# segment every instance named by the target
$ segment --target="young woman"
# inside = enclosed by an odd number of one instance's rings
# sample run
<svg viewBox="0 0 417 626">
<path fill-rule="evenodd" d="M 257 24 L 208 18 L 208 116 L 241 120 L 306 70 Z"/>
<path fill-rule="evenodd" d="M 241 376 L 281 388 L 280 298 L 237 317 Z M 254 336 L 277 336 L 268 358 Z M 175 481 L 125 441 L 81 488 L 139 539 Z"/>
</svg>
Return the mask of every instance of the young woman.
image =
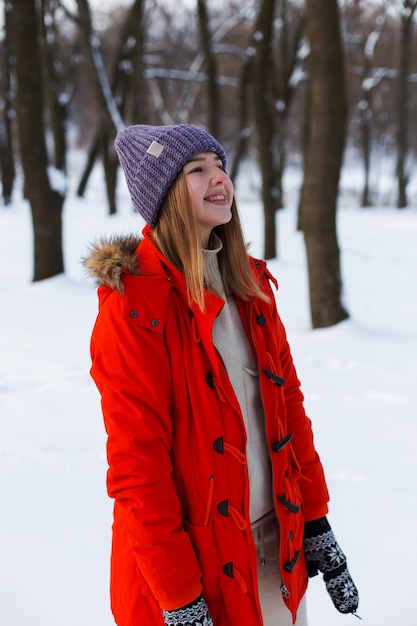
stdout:
<svg viewBox="0 0 417 626">
<path fill-rule="evenodd" d="M 231 181 L 226 172 L 226 155 L 221 145 L 204 130 L 187 124 L 157 127 L 136 125 L 119 132 L 115 144 L 134 206 L 147 222 L 142 237 L 116 237 L 93 246 L 85 264 L 99 286 L 99 312 L 91 339 L 92 376 L 100 392 L 108 442 L 108 494 L 115 500 L 111 568 L 111 605 L 117 626 L 205 625 L 224 626 L 306 626 L 305 593 L 309 576 L 322 572 L 335 607 L 343 613 L 356 613 L 359 596 L 347 569 L 346 560 L 326 519 L 328 492 L 286 337 L 276 306 L 272 287 L 278 286 L 263 262 L 249 257 L 243 236 Z"/>
</svg>

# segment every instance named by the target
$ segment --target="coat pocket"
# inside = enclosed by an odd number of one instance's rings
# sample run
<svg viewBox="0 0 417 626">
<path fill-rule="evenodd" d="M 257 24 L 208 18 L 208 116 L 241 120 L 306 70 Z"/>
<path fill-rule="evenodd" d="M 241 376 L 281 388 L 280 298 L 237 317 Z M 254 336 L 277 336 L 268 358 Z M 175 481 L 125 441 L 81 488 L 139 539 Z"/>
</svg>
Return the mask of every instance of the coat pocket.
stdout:
<svg viewBox="0 0 417 626">
<path fill-rule="evenodd" d="M 202 572 L 203 595 L 207 601 L 216 600 L 220 595 L 220 591 L 219 570 L 216 547 L 213 535 L 212 525 L 206 526 L 195 526 L 185 521 L 185 530 L 189 535 L 197 556 L 198 561 Z"/>
</svg>

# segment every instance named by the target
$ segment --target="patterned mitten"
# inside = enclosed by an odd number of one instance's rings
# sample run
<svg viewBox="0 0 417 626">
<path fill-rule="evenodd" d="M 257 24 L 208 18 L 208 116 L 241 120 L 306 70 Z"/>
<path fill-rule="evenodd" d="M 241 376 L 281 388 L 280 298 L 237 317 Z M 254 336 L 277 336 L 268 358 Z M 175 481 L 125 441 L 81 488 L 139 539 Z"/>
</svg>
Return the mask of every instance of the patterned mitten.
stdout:
<svg viewBox="0 0 417 626">
<path fill-rule="evenodd" d="M 304 549 L 308 573 L 310 577 L 317 575 L 319 569 L 323 574 L 327 590 L 337 610 L 342 613 L 355 613 L 358 607 L 359 599 L 358 591 L 349 573 L 345 556 L 338 544 L 326 517 L 305 523 L 304 542 Z"/>
<path fill-rule="evenodd" d="M 187 605 L 177 610 L 163 610 L 163 617 L 166 626 L 213 626 L 213 624 L 207 604 L 202 595 L 199 598 Z"/>
</svg>

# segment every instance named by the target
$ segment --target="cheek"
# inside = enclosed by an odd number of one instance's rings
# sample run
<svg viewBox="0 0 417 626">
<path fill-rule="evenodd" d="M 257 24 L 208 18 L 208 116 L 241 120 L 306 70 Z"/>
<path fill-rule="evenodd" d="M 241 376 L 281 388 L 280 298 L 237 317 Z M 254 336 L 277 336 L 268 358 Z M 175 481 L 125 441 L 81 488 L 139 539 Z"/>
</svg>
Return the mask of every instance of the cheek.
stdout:
<svg viewBox="0 0 417 626">
<path fill-rule="evenodd" d="M 199 188 L 198 181 L 189 179 L 188 181 L 187 179 L 187 186 L 188 194 L 190 201 L 193 205 L 198 201 L 199 195 Z"/>
</svg>

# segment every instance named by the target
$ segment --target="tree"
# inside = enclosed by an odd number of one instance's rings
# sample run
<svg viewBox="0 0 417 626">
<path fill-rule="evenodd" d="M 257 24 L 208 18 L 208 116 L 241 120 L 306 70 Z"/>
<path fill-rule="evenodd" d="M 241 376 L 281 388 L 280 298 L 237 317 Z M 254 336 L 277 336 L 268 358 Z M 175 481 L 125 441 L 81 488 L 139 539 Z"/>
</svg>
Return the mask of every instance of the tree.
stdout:
<svg viewBox="0 0 417 626">
<path fill-rule="evenodd" d="M 332 326 L 349 316 L 341 302 L 341 284 L 339 250 L 336 232 L 336 208 L 339 180 L 345 141 L 346 114 L 344 68 L 337 0 L 306 0 L 307 32 L 310 44 L 309 66 L 310 76 L 310 101 L 307 146 L 301 205 L 301 219 L 307 255 L 311 314 L 313 328 Z"/>
<path fill-rule="evenodd" d="M 24 188 L 26 197 L 29 201 L 31 208 L 34 233 L 34 281 L 38 281 L 63 272 L 64 268 L 62 249 L 62 211 L 65 195 L 62 184 L 63 174 L 59 179 L 60 185 L 55 185 L 59 172 L 48 167 L 48 160 L 45 137 L 43 113 L 43 85 L 40 48 L 38 38 L 38 16 L 36 10 L 36 0 L 10 0 L 10 35 L 12 48 L 16 61 L 17 111 L 17 119 L 21 161 L 25 180 Z"/>
<path fill-rule="evenodd" d="M 146 103 L 143 71 L 144 27 L 144 8 L 145 0 L 135 0 L 127 13 L 116 50 L 113 64 L 110 70 L 110 83 L 109 88 L 113 99 L 117 99 L 118 110 L 123 119 L 128 105 L 129 95 L 131 102 L 131 118 L 136 123 L 141 122 L 146 123 Z M 113 124 L 109 123 L 108 114 L 104 111 L 99 114 L 99 120 L 87 153 L 87 161 L 77 189 L 77 196 L 83 197 L 91 171 L 100 152 L 103 158 L 108 205 L 110 214 L 116 213 L 116 201 L 115 192 L 117 177 L 118 161 L 114 150 L 113 143 L 115 128 Z M 91 18 L 87 17 L 90 31 L 91 29 Z M 97 67 L 94 63 L 91 68 L 97 73 Z M 97 80 L 98 86 L 103 82 Z"/>
<path fill-rule="evenodd" d="M 255 54 L 252 65 L 253 111 L 257 137 L 257 149 L 262 181 L 262 199 L 264 214 L 264 258 L 269 259 L 276 257 L 276 212 L 279 207 L 273 156 L 274 140 L 274 113 L 271 108 L 271 80 L 273 69 L 271 50 L 275 9 L 275 0 L 262 0 L 253 35 L 253 43 Z"/>
<path fill-rule="evenodd" d="M 362 97 L 359 104 L 362 149 L 364 162 L 364 184 L 361 203 L 362 207 L 369 207 L 372 203 L 370 185 L 371 153 L 371 128 L 373 113 L 373 92 L 375 88 L 387 73 L 379 68 L 373 68 L 375 48 L 380 38 L 385 24 L 386 16 L 385 11 L 382 11 L 376 18 L 371 31 L 364 39 L 363 54 L 363 63 L 361 87 L 361 91 Z"/>
<path fill-rule="evenodd" d="M 252 48 L 250 47 L 242 56 L 243 60 L 241 73 L 239 81 L 238 98 L 238 114 L 237 119 L 238 123 L 233 158 L 229 174 L 232 180 L 236 181 L 241 163 L 247 153 L 252 133 L 249 110 L 250 106 L 248 94 L 249 90 L 249 85 L 252 68 L 253 58 Z"/>
<path fill-rule="evenodd" d="M 207 90 L 209 130 L 212 135 L 220 139 L 220 121 L 221 117 L 219 91 L 217 81 L 217 70 L 216 57 L 213 48 L 212 38 L 206 0 L 198 0 L 198 20 L 200 32 L 201 47 L 204 53 L 207 67 Z"/>
<path fill-rule="evenodd" d="M 300 53 L 300 45 L 304 28 L 304 14 L 298 7 L 292 7 L 287 0 L 263 0 L 254 28 L 252 45 L 255 52 L 251 60 L 253 117 L 257 139 L 257 151 L 262 181 L 262 198 L 264 213 L 264 258 L 273 258 L 277 256 L 277 235 L 276 214 L 284 205 L 282 181 L 286 163 L 287 137 L 287 127 L 292 99 L 300 81 L 304 79 L 304 74 L 301 70 L 302 55 Z"/>
<path fill-rule="evenodd" d="M 78 9 L 78 20 L 84 53 L 90 64 L 92 79 L 95 84 L 96 91 L 107 115 L 109 123 L 113 126 L 116 132 L 124 128 L 124 123 L 120 115 L 119 110 L 110 85 L 108 79 L 105 69 L 99 40 L 93 29 L 91 14 L 88 0 L 76 0 Z"/>
<path fill-rule="evenodd" d="M 60 48 L 60 35 L 57 23 L 56 14 L 59 7 L 57 0 L 41 0 L 41 12 L 42 34 L 40 39 L 44 52 L 43 59 L 43 65 L 45 69 L 50 125 L 54 147 L 53 164 L 59 170 L 67 172 L 67 139 L 66 132 L 67 128 L 68 108 L 73 92 L 73 81 L 72 70 L 65 75 Z M 71 59 L 70 70 L 74 68 L 74 63 Z"/>
<path fill-rule="evenodd" d="M 274 131 L 274 151 L 275 192 L 277 196 L 277 207 L 281 209 L 284 205 L 283 178 L 287 160 L 288 126 L 291 103 L 298 87 L 305 79 L 305 73 L 302 67 L 304 60 L 304 51 L 306 46 L 302 45 L 305 26 L 305 18 L 304 11 L 287 0 L 279 0 L 277 6 L 277 21 L 279 25 L 276 36 L 277 59 L 275 61 L 272 84 Z"/>
<path fill-rule="evenodd" d="M 12 113 L 11 65 L 11 51 L 10 46 L 8 9 L 5 4 L 4 9 L 4 30 L 5 34 L 4 43 L 4 53 L 2 56 L 2 66 L 0 72 L 2 93 L 0 111 L 0 175 L 2 183 L 2 193 L 3 201 L 6 206 L 11 203 L 13 189 L 15 178 L 15 172 L 11 125 Z"/>
<path fill-rule="evenodd" d="M 398 191 L 398 208 L 403 208 L 407 206 L 407 187 L 409 179 L 406 163 L 408 152 L 409 116 L 409 105 L 410 101 L 408 80 L 408 76 L 410 69 L 412 41 L 413 17 L 417 7 L 417 0 L 403 0 L 403 9 L 401 15 L 401 37 L 400 64 L 398 82 L 398 120 L 397 143 L 397 169 Z"/>
</svg>

